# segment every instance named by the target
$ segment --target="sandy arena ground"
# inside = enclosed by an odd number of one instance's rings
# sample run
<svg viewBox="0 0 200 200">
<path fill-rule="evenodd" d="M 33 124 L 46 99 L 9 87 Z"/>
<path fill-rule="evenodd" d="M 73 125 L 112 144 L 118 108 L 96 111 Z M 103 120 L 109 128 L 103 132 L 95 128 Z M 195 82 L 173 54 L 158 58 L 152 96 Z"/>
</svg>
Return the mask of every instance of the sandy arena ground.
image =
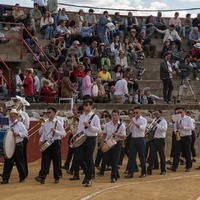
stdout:
<svg viewBox="0 0 200 200">
<path fill-rule="evenodd" d="M 154 170 L 152 175 L 142 179 L 138 178 L 141 172 L 135 174 L 133 179 L 125 179 L 124 174 L 125 162 L 120 171 L 121 178 L 115 183 L 110 183 L 110 172 L 106 172 L 104 177 L 98 177 L 97 175 L 93 183 L 92 187 L 88 188 L 83 187 L 81 183 L 83 176 L 81 174 L 81 181 L 68 181 L 69 176 L 63 169 L 63 178 L 61 179 L 59 184 L 54 184 L 52 170 L 46 180 L 45 184 L 43 185 L 35 181 L 34 177 L 37 176 L 40 166 L 40 159 L 36 162 L 29 164 L 29 175 L 25 183 L 18 183 L 18 174 L 15 166 L 12 172 L 9 184 L 5 185 L 0 185 L 0 192 L 1 190 L 0 200 L 58 200 L 62 199 L 69 200 L 85 200 L 89 199 L 96 200 L 120 200 L 124 199 L 145 200 L 192 200 L 196 200 L 200 195 L 199 182 L 200 184 L 200 171 L 193 169 L 199 166 L 199 162 L 195 163 L 192 170 L 188 173 L 184 172 L 184 166 L 179 166 L 178 172 L 169 172 L 165 175 L 161 176 L 159 170 Z M 0 174 L 4 168 L 0 167 Z"/>
</svg>

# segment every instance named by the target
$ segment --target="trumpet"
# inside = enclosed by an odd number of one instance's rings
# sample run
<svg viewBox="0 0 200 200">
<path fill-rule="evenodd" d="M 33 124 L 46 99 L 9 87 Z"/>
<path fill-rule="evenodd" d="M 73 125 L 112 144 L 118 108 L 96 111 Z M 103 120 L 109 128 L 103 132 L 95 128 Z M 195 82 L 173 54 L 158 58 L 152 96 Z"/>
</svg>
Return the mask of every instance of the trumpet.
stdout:
<svg viewBox="0 0 200 200">
<path fill-rule="evenodd" d="M 151 137 L 152 137 L 150 133 L 153 131 L 153 127 L 155 127 L 153 125 L 156 121 L 158 119 L 154 118 L 152 122 L 150 123 L 148 127 L 146 127 L 145 134 L 146 143 L 147 142 L 151 140 L 150 136 Z"/>
<path fill-rule="evenodd" d="M 181 137 L 180 136 L 180 131 L 178 129 L 178 122 L 177 120 L 176 125 L 177 130 L 175 132 L 176 140 L 179 141 L 180 141 Z"/>
</svg>

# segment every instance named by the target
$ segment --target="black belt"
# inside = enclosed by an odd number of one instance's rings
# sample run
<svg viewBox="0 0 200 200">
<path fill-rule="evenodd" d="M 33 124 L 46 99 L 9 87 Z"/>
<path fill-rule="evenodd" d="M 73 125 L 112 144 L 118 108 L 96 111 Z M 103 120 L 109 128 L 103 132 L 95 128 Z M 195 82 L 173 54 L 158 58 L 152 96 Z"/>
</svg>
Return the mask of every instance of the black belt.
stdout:
<svg viewBox="0 0 200 200">
<path fill-rule="evenodd" d="M 16 142 L 16 146 L 19 146 L 24 144 L 21 142 L 17 143 Z"/>
</svg>

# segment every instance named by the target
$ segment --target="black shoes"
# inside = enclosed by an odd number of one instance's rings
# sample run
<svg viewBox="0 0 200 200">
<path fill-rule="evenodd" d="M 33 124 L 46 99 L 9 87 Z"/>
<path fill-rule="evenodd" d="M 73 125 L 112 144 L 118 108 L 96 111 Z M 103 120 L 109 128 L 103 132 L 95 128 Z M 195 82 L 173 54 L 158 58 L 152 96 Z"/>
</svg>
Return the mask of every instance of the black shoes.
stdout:
<svg viewBox="0 0 200 200">
<path fill-rule="evenodd" d="M 147 171 L 147 175 L 152 175 L 152 171 L 148 170 Z"/>
<path fill-rule="evenodd" d="M 146 174 L 142 174 L 138 177 L 141 178 L 145 178 L 146 176 Z"/>
<path fill-rule="evenodd" d="M 91 187 L 92 185 L 92 181 L 91 180 L 87 180 L 85 184 L 85 187 Z"/>
<path fill-rule="evenodd" d="M 104 174 L 99 173 L 101 172 L 97 172 L 96 174 L 101 177 L 105 176 L 104 175 Z"/>
<path fill-rule="evenodd" d="M 41 178 L 38 176 L 39 177 L 35 177 L 35 179 L 36 181 L 41 183 L 42 184 L 46 183 L 45 182 L 45 180 Z"/>
<path fill-rule="evenodd" d="M 8 184 L 8 180 L 4 180 L 0 183 L 3 184 Z"/>
<path fill-rule="evenodd" d="M 111 180 L 111 183 L 115 183 L 116 181 L 115 177 L 114 179 L 113 177 Z"/>
<path fill-rule="evenodd" d="M 133 174 L 128 174 L 124 177 L 127 178 L 133 178 Z"/>
<path fill-rule="evenodd" d="M 161 175 L 165 175 L 166 173 L 166 171 L 164 171 L 159 174 Z"/>
<path fill-rule="evenodd" d="M 83 185 L 87 183 L 87 181 L 88 181 L 86 177 L 85 176 L 82 182 Z"/>
<path fill-rule="evenodd" d="M 74 180 L 79 180 L 81 179 L 77 176 L 72 176 L 74 177 L 72 177 L 68 179 L 73 181 Z"/>
<path fill-rule="evenodd" d="M 190 172 L 190 168 L 186 168 L 185 171 L 186 172 Z"/>
<path fill-rule="evenodd" d="M 69 170 L 69 167 L 65 166 L 64 164 L 61 168 L 62 169 Z"/>
<path fill-rule="evenodd" d="M 72 175 L 73 175 L 73 171 L 67 170 L 66 173 Z"/>
<path fill-rule="evenodd" d="M 25 179 L 20 179 L 19 181 L 20 183 L 24 183 L 25 181 Z"/>
<path fill-rule="evenodd" d="M 175 168 L 171 166 L 172 167 L 167 167 L 167 169 L 172 171 L 175 172 L 176 172 L 176 169 Z"/>
<path fill-rule="evenodd" d="M 59 179 L 57 179 L 53 182 L 55 183 L 59 183 Z"/>
</svg>

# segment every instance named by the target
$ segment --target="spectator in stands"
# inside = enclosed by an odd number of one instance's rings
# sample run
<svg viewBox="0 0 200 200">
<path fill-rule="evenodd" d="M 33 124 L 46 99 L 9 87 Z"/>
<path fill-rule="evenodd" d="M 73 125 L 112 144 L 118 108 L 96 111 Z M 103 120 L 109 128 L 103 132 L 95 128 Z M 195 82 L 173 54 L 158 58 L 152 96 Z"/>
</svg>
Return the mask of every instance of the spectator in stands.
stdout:
<svg viewBox="0 0 200 200">
<path fill-rule="evenodd" d="M 195 44 L 199 42 L 200 42 L 200 34 L 198 28 L 199 27 L 194 27 L 192 31 L 189 33 L 188 40 L 188 44 L 190 48 L 190 50 L 193 46 Z"/>
<path fill-rule="evenodd" d="M 78 40 L 81 45 L 82 42 L 82 37 L 80 33 L 79 27 L 77 26 L 75 21 L 73 20 L 71 20 L 71 21 L 68 28 L 71 33 L 71 41 L 72 43 L 77 40 Z"/>
<path fill-rule="evenodd" d="M 108 72 L 108 66 L 104 65 L 106 66 L 103 66 L 102 71 L 101 70 L 98 74 L 98 77 L 100 77 L 102 81 L 103 84 L 105 85 L 109 85 L 110 86 L 113 80 L 112 80 L 110 72 Z"/>
<path fill-rule="evenodd" d="M 143 58 L 141 60 L 145 59 L 144 58 L 144 54 L 142 46 L 142 39 L 140 37 L 136 37 L 134 40 L 134 44 L 135 52 L 137 56 L 137 61 L 138 59 L 139 58 Z"/>
<path fill-rule="evenodd" d="M 80 46 L 80 42 L 77 40 L 75 40 L 71 46 L 69 50 L 69 52 L 71 48 L 74 48 L 76 50 L 76 54 L 78 58 L 79 61 L 82 61 L 83 57 L 82 47 Z"/>
<path fill-rule="evenodd" d="M 14 6 L 12 14 L 16 23 L 23 22 L 21 23 L 25 23 L 27 16 L 24 12 L 24 11 L 20 9 L 20 5 L 17 3 L 18 4 L 14 4 L 16 5 Z"/>
<path fill-rule="evenodd" d="M 162 30 L 166 30 L 166 28 L 167 28 L 165 19 L 162 17 L 162 12 L 158 12 L 157 15 L 157 17 L 154 17 L 153 22 L 154 26 L 159 29 Z"/>
<path fill-rule="evenodd" d="M 48 1 L 44 0 L 33 0 L 34 5 L 36 2 L 39 6 L 39 10 L 41 11 L 42 15 L 44 15 L 47 9 L 46 8 L 46 2 Z"/>
<path fill-rule="evenodd" d="M 70 78 L 70 71 L 66 70 L 65 72 L 64 70 L 64 76 L 62 80 L 61 96 L 64 97 L 72 98 L 72 92 L 76 93 L 75 88 L 74 90 L 74 86 L 71 82 L 69 76 Z"/>
<path fill-rule="evenodd" d="M 153 22 L 153 16 L 151 15 L 149 16 L 148 17 L 143 19 L 142 22 L 142 27 L 141 28 L 145 30 L 148 35 L 146 36 L 151 37 L 152 37 L 153 34 L 155 30 Z"/>
<path fill-rule="evenodd" d="M 142 46 L 144 50 L 145 56 L 145 57 L 149 58 L 148 57 L 154 58 L 152 57 L 155 57 L 156 45 L 151 44 L 151 38 L 147 36 L 145 31 L 143 28 L 140 33 L 140 37 L 142 40 Z"/>
<path fill-rule="evenodd" d="M 115 30 L 124 31 L 125 29 L 125 25 L 124 20 L 120 17 L 120 13 L 119 12 L 115 12 L 115 14 L 112 20 L 112 22 L 115 26 Z M 125 35 L 127 34 L 126 32 Z"/>
<path fill-rule="evenodd" d="M 118 36 L 117 35 L 114 39 L 114 40 L 111 44 L 110 46 L 111 56 L 114 56 L 115 60 L 116 58 L 119 54 L 119 51 L 122 50 L 122 45 L 120 41 L 120 37 Z"/>
<path fill-rule="evenodd" d="M 128 79 L 129 78 L 125 77 L 121 79 L 116 82 L 115 86 L 115 90 L 114 94 L 115 102 L 117 103 L 121 103 L 121 104 L 123 103 L 125 99 L 125 95 L 128 96 L 129 96 L 128 91 L 128 87 L 127 85 Z"/>
<path fill-rule="evenodd" d="M 101 15 L 97 24 L 97 28 L 98 34 L 99 37 L 101 42 L 105 44 L 107 47 L 109 44 L 107 33 L 107 28 L 106 26 L 108 22 L 107 17 L 108 19 L 108 11 L 104 11 L 102 17 Z"/>
<path fill-rule="evenodd" d="M 164 58 L 165 53 L 170 52 L 171 52 L 170 40 L 166 39 L 168 40 L 165 40 L 164 45 L 161 52 L 161 58 Z"/>
<path fill-rule="evenodd" d="M 85 20 L 84 17 L 84 13 L 83 9 L 80 9 L 77 15 L 77 20 L 79 28 L 80 32 L 81 31 L 83 22 Z"/>
<path fill-rule="evenodd" d="M 83 60 L 83 64 L 85 69 L 91 69 L 92 70 L 90 65 L 91 63 L 90 58 L 86 57 L 84 57 Z"/>
<path fill-rule="evenodd" d="M 115 103 L 115 99 L 114 95 L 115 91 L 115 86 L 111 86 L 110 88 L 110 92 L 108 94 L 109 102 L 111 103 Z"/>
<path fill-rule="evenodd" d="M 191 14 L 187 13 L 189 14 L 186 14 L 186 18 L 184 20 L 183 18 L 182 25 L 182 33 L 184 39 L 187 32 L 188 35 L 192 30 L 193 29 L 192 24 Z"/>
<path fill-rule="evenodd" d="M 136 29 L 131 29 L 127 37 L 130 41 L 131 44 L 133 44 L 136 37 Z M 138 34 L 139 36 L 139 33 Z"/>
<path fill-rule="evenodd" d="M 82 80 L 85 76 L 86 75 L 83 64 L 81 61 L 79 64 L 78 62 L 78 65 L 76 69 L 75 69 L 73 73 L 76 79 L 79 80 L 77 79 L 81 80 L 82 83 Z"/>
<path fill-rule="evenodd" d="M 47 103 L 55 103 L 55 99 L 56 91 L 52 89 L 53 88 L 49 85 L 49 81 L 48 80 L 44 80 L 43 83 L 43 87 L 41 88 L 40 95 L 40 101 Z"/>
<path fill-rule="evenodd" d="M 138 21 L 136 17 L 134 17 L 132 12 L 128 12 L 128 16 L 125 21 L 126 33 L 127 31 L 127 33 L 131 31 L 131 29 L 135 29 L 138 35 L 139 35 L 141 29 L 138 25 Z"/>
<path fill-rule="evenodd" d="M 92 26 L 93 24 L 97 24 L 96 16 L 94 14 L 94 10 L 93 9 L 89 9 L 88 14 L 86 14 L 85 18 L 87 22 L 88 20 L 88 26 Z"/>
<path fill-rule="evenodd" d="M 40 90 L 40 81 L 37 75 L 37 73 L 34 69 L 33 75 L 32 73 L 34 82 L 34 87 L 36 94 L 39 94 Z"/>
<path fill-rule="evenodd" d="M 109 70 L 111 66 L 110 55 L 108 54 L 110 54 L 104 43 L 100 43 L 99 45 L 98 52 L 98 59 L 97 63 L 98 71 L 100 71 L 104 65 L 108 66 Z"/>
<path fill-rule="evenodd" d="M 22 72 L 20 68 L 16 67 L 15 70 L 17 72 L 15 72 L 13 77 L 12 78 L 11 84 L 12 92 L 12 96 L 15 97 L 16 95 L 21 96 L 22 96 L 23 90 L 23 79 L 22 81 L 21 76 Z"/>
<path fill-rule="evenodd" d="M 125 72 L 126 68 L 128 68 L 127 56 L 126 58 L 125 53 L 123 50 L 122 50 L 119 51 L 119 56 L 117 56 L 115 61 L 115 65 L 121 65 L 123 70 L 124 70 Z"/>
<path fill-rule="evenodd" d="M 1 96 L 1 100 L 3 100 L 7 101 L 8 99 L 8 90 L 6 81 L 5 80 L 7 79 L 4 79 L 3 72 L 4 71 L 0 69 L 0 88 Z"/>
<path fill-rule="evenodd" d="M 54 23 L 57 27 L 58 21 L 58 0 L 48 0 L 48 2 L 47 6 L 48 10 L 51 14 L 51 15 L 54 20 Z"/>
<path fill-rule="evenodd" d="M 176 11 L 173 19 L 172 17 L 169 21 L 169 26 L 174 25 L 175 29 L 175 31 L 177 31 L 179 36 L 181 36 L 182 30 L 182 26 L 181 19 L 179 17 L 179 13 L 177 12 Z"/>
<path fill-rule="evenodd" d="M 132 103 L 135 104 L 141 104 L 142 101 L 143 91 L 144 90 L 141 89 L 137 90 L 133 96 L 133 98 Z"/>
<path fill-rule="evenodd" d="M 118 66 L 117 64 L 111 72 L 111 77 L 114 82 L 114 83 L 120 79 L 122 79 L 124 72 L 124 70 L 123 70 L 121 65 L 119 63 Z"/>
<path fill-rule="evenodd" d="M 62 23 L 61 22 L 61 21 L 65 21 L 67 26 L 67 21 L 68 23 L 69 19 L 66 13 L 66 9 L 64 8 L 63 7 L 59 14 L 58 19 L 58 24 Z"/>
<path fill-rule="evenodd" d="M 66 26 L 66 21 L 62 20 L 61 19 L 60 23 L 56 28 L 55 33 L 55 37 L 60 37 L 61 36 L 65 38 L 67 41 L 68 39 L 69 38 L 71 33 L 70 32 Z"/>
<path fill-rule="evenodd" d="M 35 92 L 34 91 L 34 84 L 32 74 L 32 70 L 29 68 L 25 70 L 25 77 L 23 85 L 24 87 L 24 94 L 27 100 L 28 99 L 30 102 L 32 99 L 32 94 L 33 96 Z"/>
<path fill-rule="evenodd" d="M 44 83 L 43 85 L 44 80 L 48 80 L 49 84 L 49 85 L 52 89 L 56 91 L 57 89 L 57 82 L 55 82 L 52 76 L 52 72 L 48 70 L 49 71 L 46 71 L 44 75 L 41 79 L 41 87 L 43 87 Z"/>
<path fill-rule="evenodd" d="M 192 23 L 193 27 L 198 27 L 198 28 L 200 32 L 200 13 L 198 13 L 196 18 L 193 19 Z"/>
<path fill-rule="evenodd" d="M 39 9 L 39 5 L 36 3 L 34 3 L 34 8 L 30 10 L 30 17 L 34 32 L 35 30 L 36 32 L 36 25 L 40 25 L 41 17 L 42 19 L 42 14 L 40 10 Z"/>
<path fill-rule="evenodd" d="M 90 58 L 91 62 L 92 63 L 93 63 L 97 64 L 98 56 L 98 54 L 97 41 L 93 41 L 92 44 L 87 47 L 85 51 L 86 57 Z"/>
<path fill-rule="evenodd" d="M 52 37 L 53 35 L 54 25 L 55 27 L 54 23 L 54 19 L 51 17 L 51 13 L 48 11 L 46 11 L 44 16 L 41 18 L 40 25 L 40 30 L 44 35 L 45 33 L 45 38 L 46 40 L 50 40 Z"/>
<path fill-rule="evenodd" d="M 179 35 L 176 30 L 174 30 L 175 27 L 172 23 L 169 27 L 169 29 L 164 30 L 160 30 L 156 28 L 156 30 L 160 33 L 165 34 L 164 36 L 163 43 L 164 45 L 165 40 L 168 40 L 166 39 L 170 40 L 170 44 L 171 42 L 175 42 L 176 43 L 178 47 L 178 51 L 181 51 L 181 45 L 182 41 Z"/>
<path fill-rule="evenodd" d="M 77 66 L 79 62 L 78 55 L 77 57 L 76 49 L 73 47 L 71 47 L 68 55 L 68 58 L 71 58 L 73 63 L 73 66 L 77 67 Z"/>
<path fill-rule="evenodd" d="M 59 49 L 60 50 L 62 55 L 66 58 L 68 50 L 67 49 L 66 41 L 64 37 L 59 37 L 56 41 L 56 43 Z"/>
<path fill-rule="evenodd" d="M 123 51 L 124 51 L 127 58 L 128 65 L 130 65 L 131 59 L 134 61 L 136 61 L 136 54 L 135 49 L 132 42 L 131 44 L 128 36 L 127 38 L 126 36 L 125 41 L 123 44 Z"/>
<path fill-rule="evenodd" d="M 143 91 L 144 91 L 144 92 L 141 99 L 141 104 L 156 104 L 155 100 L 151 93 L 150 87 L 145 87 Z"/>
<path fill-rule="evenodd" d="M 71 71 L 69 72 L 74 72 L 75 66 L 74 67 L 73 62 L 71 58 L 67 58 L 65 62 L 63 64 L 64 71 L 67 70 Z M 71 79 L 70 78 L 70 80 L 71 80 Z"/>
<path fill-rule="evenodd" d="M 24 29 L 23 30 L 23 38 L 28 46 L 32 49 L 34 53 L 37 51 L 37 44 L 38 40 L 36 36 L 35 37 L 35 33 L 33 29 L 33 25 L 30 23 L 28 23 L 26 27 L 27 31 Z"/>
<path fill-rule="evenodd" d="M 134 71 L 130 68 L 127 68 L 125 74 L 124 72 L 124 76 L 128 77 L 128 86 L 129 94 L 133 88 L 133 92 L 137 91 L 139 88 L 139 84 L 136 82 L 135 77 Z"/>
<path fill-rule="evenodd" d="M 45 51 L 45 52 L 49 59 L 53 62 L 57 62 L 57 63 L 61 64 L 65 61 L 65 57 L 61 54 L 60 48 L 59 50 L 58 46 L 55 45 L 55 39 L 51 39 L 50 43 L 46 46 Z"/>
<path fill-rule="evenodd" d="M 175 58 L 180 58 L 180 53 L 177 48 L 177 46 L 175 42 L 173 42 L 172 41 L 171 46 L 172 59 Z"/>
</svg>

